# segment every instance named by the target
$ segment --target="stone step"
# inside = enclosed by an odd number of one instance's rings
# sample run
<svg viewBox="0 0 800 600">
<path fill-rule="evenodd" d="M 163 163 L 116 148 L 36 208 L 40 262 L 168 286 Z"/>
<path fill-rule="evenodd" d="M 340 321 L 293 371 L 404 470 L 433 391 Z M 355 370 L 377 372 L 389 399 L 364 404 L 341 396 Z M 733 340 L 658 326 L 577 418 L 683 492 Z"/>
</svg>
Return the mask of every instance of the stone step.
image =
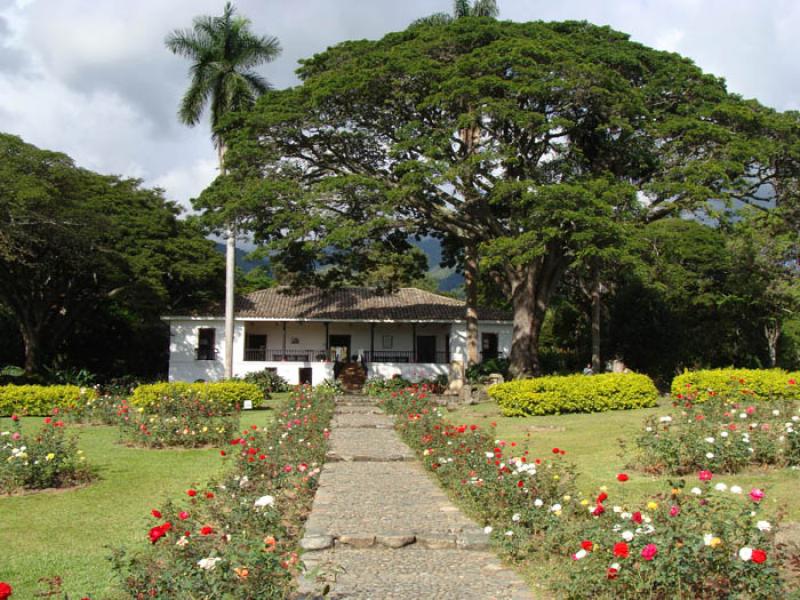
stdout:
<svg viewBox="0 0 800 600">
<path fill-rule="evenodd" d="M 488 552 L 468 552 L 452 549 L 444 549 L 433 552 L 420 546 L 410 545 L 397 550 L 381 549 L 336 548 L 320 552 L 306 553 L 303 558 L 309 571 L 299 582 L 298 598 L 307 600 L 323 598 L 322 593 L 326 585 L 331 588 L 326 598 L 361 600 L 417 600 L 421 599 L 440 600 L 529 600 L 533 597 L 530 590 L 513 571 L 503 566 L 497 557 Z"/>
<path fill-rule="evenodd" d="M 334 416 L 332 424 L 333 428 L 351 429 L 356 428 L 365 428 L 392 429 L 394 425 L 394 421 L 391 417 L 381 413 L 339 413 Z"/>
</svg>

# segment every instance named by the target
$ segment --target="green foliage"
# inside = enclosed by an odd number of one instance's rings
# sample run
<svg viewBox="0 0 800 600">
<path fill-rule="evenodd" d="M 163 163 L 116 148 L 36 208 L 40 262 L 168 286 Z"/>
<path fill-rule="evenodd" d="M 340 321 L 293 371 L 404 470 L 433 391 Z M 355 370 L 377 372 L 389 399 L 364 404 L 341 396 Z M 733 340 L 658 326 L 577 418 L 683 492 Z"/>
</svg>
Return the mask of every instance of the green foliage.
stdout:
<svg viewBox="0 0 800 600">
<path fill-rule="evenodd" d="M 219 410 L 241 409 L 245 401 L 249 400 L 253 402 L 253 407 L 259 407 L 265 399 L 264 394 L 257 384 L 240 381 L 225 381 L 209 383 L 168 382 L 141 385 L 134 389 L 130 402 L 134 408 L 155 409 L 162 403 L 178 397 L 191 395 L 201 402 Z"/>
<path fill-rule="evenodd" d="M 0 305 L 16 330 L 14 341 L 24 341 L 25 371 L 42 373 L 44 367 L 56 362 L 55 369 L 103 371 L 110 375 L 132 371 L 152 375 L 161 365 L 166 330 L 159 316 L 172 311 L 188 312 L 219 297 L 224 261 L 193 220 L 178 220 L 179 206 L 165 200 L 161 191 L 142 188 L 141 181 L 102 175 L 77 167 L 68 156 L 36 148 L 11 135 L 0 135 L 0 247 Z"/>
<path fill-rule="evenodd" d="M 111 561 L 124 589 L 131 597 L 148 596 L 192 598 L 261 598 L 278 600 L 289 596 L 294 578 L 300 570 L 297 548 L 303 529 L 302 525 L 310 508 L 326 452 L 328 427 L 334 410 L 333 395 L 327 389 L 300 387 L 277 409 L 275 422 L 265 428 L 254 427 L 230 442 L 226 452 L 229 465 L 221 480 L 187 491 L 184 496 L 161 504 L 142 533 L 149 535 L 150 542 L 132 551 L 116 550 Z"/>
<path fill-rule="evenodd" d="M 488 390 L 489 397 L 496 401 L 505 416 L 541 415 L 574 412 L 598 412 L 612 410 L 650 407 L 657 405 L 658 393 L 651 379 L 645 375 L 631 374 L 619 374 L 552 376 L 508 382 L 491 386 Z"/>
<path fill-rule="evenodd" d="M 285 392 L 289 390 L 289 383 L 273 369 L 268 368 L 258 372 L 249 373 L 242 378 L 245 382 L 253 384 L 259 387 L 265 398 L 269 398 L 271 393 Z"/>
<path fill-rule="evenodd" d="M 471 365 L 466 369 L 466 380 L 472 383 L 483 382 L 489 374 L 500 373 L 504 378 L 508 378 L 509 374 L 509 361 L 504 358 L 497 358 L 483 361 L 477 364 Z"/>
<path fill-rule="evenodd" d="M 221 145 L 217 132 L 219 121 L 229 112 L 247 110 L 255 103 L 256 98 L 270 87 L 268 82 L 252 68 L 262 63 L 274 60 L 282 52 L 277 38 L 252 34 L 249 19 L 237 15 L 235 8 L 228 1 L 221 17 L 198 16 L 194 19 L 192 29 L 175 30 L 166 37 L 165 44 L 169 50 L 192 61 L 191 73 L 192 81 L 182 100 L 179 114 L 181 121 L 190 126 L 198 124 L 203 111 L 209 103 L 212 130 L 216 141 Z"/>
<path fill-rule="evenodd" d="M 38 416 L 49 415 L 55 408 L 73 408 L 95 397 L 96 393 L 94 389 L 68 385 L 41 386 L 37 385 L 6 385 L 0 387 L 0 415 L 10 415 L 14 414 Z"/>
<path fill-rule="evenodd" d="M 86 463 L 81 451 L 77 449 L 77 438 L 68 436 L 63 422 L 52 417 L 47 417 L 39 431 L 32 435 L 24 433 L 19 418 L 14 419 L 11 431 L 5 431 L 0 439 L 0 493 L 10 493 L 21 489 L 39 489 L 67 487 L 89 481 L 94 475 Z"/>
<path fill-rule="evenodd" d="M 190 390 L 161 398 L 158 402 L 139 407 L 135 410 L 130 410 L 124 400 L 119 407 L 119 422 L 121 437 L 125 442 L 150 448 L 180 447 L 195 448 L 207 445 L 224 446 L 233 436 L 239 427 L 239 411 L 231 408 L 227 403 L 210 401 L 208 395 L 202 398 L 194 391 Z"/>
<path fill-rule="evenodd" d="M 757 400 L 800 399 L 800 372 L 790 373 L 780 369 L 761 370 L 757 369 L 738 369 L 729 368 L 692 371 L 686 371 L 672 380 L 671 394 L 679 399 L 690 394 L 696 402 L 703 402 L 711 396 L 717 395 L 730 399 L 738 399 L 742 401 Z"/>
<path fill-rule="evenodd" d="M 750 404 L 754 395 L 734 393 L 729 396 L 699 391 L 695 393 L 682 394 L 683 398 L 676 403 L 676 409 L 665 415 L 649 417 L 636 441 L 639 462 L 647 472 L 684 475 L 702 470 L 717 472 L 736 473 L 748 466 L 760 466 L 771 465 L 783 467 L 800 465 L 800 404 L 799 400 L 761 400 Z"/>
</svg>

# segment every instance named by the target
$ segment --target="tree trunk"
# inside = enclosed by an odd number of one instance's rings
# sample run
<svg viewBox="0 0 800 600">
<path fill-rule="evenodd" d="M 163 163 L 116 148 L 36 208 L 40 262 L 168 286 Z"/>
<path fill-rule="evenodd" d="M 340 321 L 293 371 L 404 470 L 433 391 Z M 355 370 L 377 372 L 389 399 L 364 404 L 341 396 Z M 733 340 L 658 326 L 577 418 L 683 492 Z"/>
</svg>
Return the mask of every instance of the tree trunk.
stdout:
<svg viewBox="0 0 800 600">
<path fill-rule="evenodd" d="M 768 344 L 769 358 L 769 365 L 771 368 L 775 368 L 777 364 L 777 347 L 781 332 L 780 322 L 775 321 L 767 323 L 764 327 L 765 336 Z"/>
<path fill-rule="evenodd" d="M 478 263 L 477 248 L 473 245 L 466 247 L 464 265 L 466 308 L 466 366 L 478 364 L 480 360 L 478 349 L 478 315 L 477 311 L 478 295 Z"/>
<path fill-rule="evenodd" d="M 25 354 L 24 370 L 27 375 L 31 375 L 39 370 L 41 357 L 41 343 L 39 331 L 28 325 L 20 321 L 19 325 L 19 329 L 23 339 Z"/>
<path fill-rule="evenodd" d="M 233 377 L 234 337 L 234 308 L 235 298 L 234 294 L 235 276 L 235 255 L 236 247 L 235 242 L 236 230 L 234 221 L 230 220 L 227 225 L 226 254 L 225 308 L 225 343 L 224 376 L 227 380 Z M 218 150 L 219 167 L 221 176 L 225 174 L 224 158 L 226 150 L 225 144 L 220 143 Z"/>
<path fill-rule="evenodd" d="M 534 324 L 535 306 L 535 294 L 533 286 L 534 276 L 534 269 L 528 268 L 512 280 L 511 287 L 513 318 L 512 343 L 510 358 L 509 372 L 515 378 L 522 378 L 529 377 L 534 374 L 534 363 L 538 363 L 538 348 L 534 348 L 532 337 L 535 330 Z"/>
<path fill-rule="evenodd" d="M 596 269 L 593 275 L 591 293 L 591 322 L 592 356 L 591 361 L 593 373 L 602 373 L 601 350 L 601 330 L 602 286 L 599 275 L 599 273 Z"/>
</svg>

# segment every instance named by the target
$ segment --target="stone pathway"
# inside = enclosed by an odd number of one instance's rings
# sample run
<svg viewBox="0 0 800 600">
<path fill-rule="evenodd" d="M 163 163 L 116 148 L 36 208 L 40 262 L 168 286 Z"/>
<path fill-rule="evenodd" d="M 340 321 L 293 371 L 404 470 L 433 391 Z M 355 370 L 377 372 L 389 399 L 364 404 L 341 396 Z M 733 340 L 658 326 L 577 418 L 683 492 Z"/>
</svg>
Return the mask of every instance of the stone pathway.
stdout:
<svg viewBox="0 0 800 600">
<path fill-rule="evenodd" d="M 519 600 L 532 598 L 531 592 L 515 572 L 505 567 L 489 549 L 489 538 L 478 525 L 465 516 L 430 478 L 412 452 L 394 432 L 392 418 L 384 414 L 365 397 L 350 396 L 340 399 L 333 422 L 328 461 L 323 469 L 302 546 L 308 572 L 300 581 L 299 595 L 303 598 L 319 598 L 326 584 L 331 587 L 327 598 L 385 600 L 457 599 L 462 600 Z"/>
</svg>

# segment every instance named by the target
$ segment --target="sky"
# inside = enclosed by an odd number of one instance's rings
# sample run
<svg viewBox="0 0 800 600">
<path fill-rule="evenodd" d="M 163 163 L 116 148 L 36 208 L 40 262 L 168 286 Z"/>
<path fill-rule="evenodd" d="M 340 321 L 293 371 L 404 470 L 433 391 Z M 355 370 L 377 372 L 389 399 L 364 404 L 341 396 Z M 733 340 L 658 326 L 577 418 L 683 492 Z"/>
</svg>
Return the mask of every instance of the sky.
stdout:
<svg viewBox="0 0 800 600">
<path fill-rule="evenodd" d="M 81 166 L 100 172 L 140 178 L 149 186 L 163 187 L 168 198 L 186 206 L 216 177 L 216 160 L 207 119 L 193 129 L 180 124 L 175 113 L 188 80 L 188 63 L 164 49 L 164 38 L 172 29 L 189 27 L 194 15 L 221 15 L 224 0 L 0 0 L 0 132 L 12 133 L 37 146 L 67 153 Z M 800 0 L 498 0 L 502 18 L 517 21 L 583 20 L 611 26 L 652 47 L 686 55 L 707 72 L 726 78 L 730 90 L 780 110 L 800 109 Z M 376 39 L 408 25 L 414 18 L 451 9 L 452 0 L 237 0 L 237 11 L 251 19 L 254 32 L 276 36 L 284 49 L 280 57 L 259 70 L 278 89 L 296 84 L 296 62 L 347 39 Z"/>
</svg>

